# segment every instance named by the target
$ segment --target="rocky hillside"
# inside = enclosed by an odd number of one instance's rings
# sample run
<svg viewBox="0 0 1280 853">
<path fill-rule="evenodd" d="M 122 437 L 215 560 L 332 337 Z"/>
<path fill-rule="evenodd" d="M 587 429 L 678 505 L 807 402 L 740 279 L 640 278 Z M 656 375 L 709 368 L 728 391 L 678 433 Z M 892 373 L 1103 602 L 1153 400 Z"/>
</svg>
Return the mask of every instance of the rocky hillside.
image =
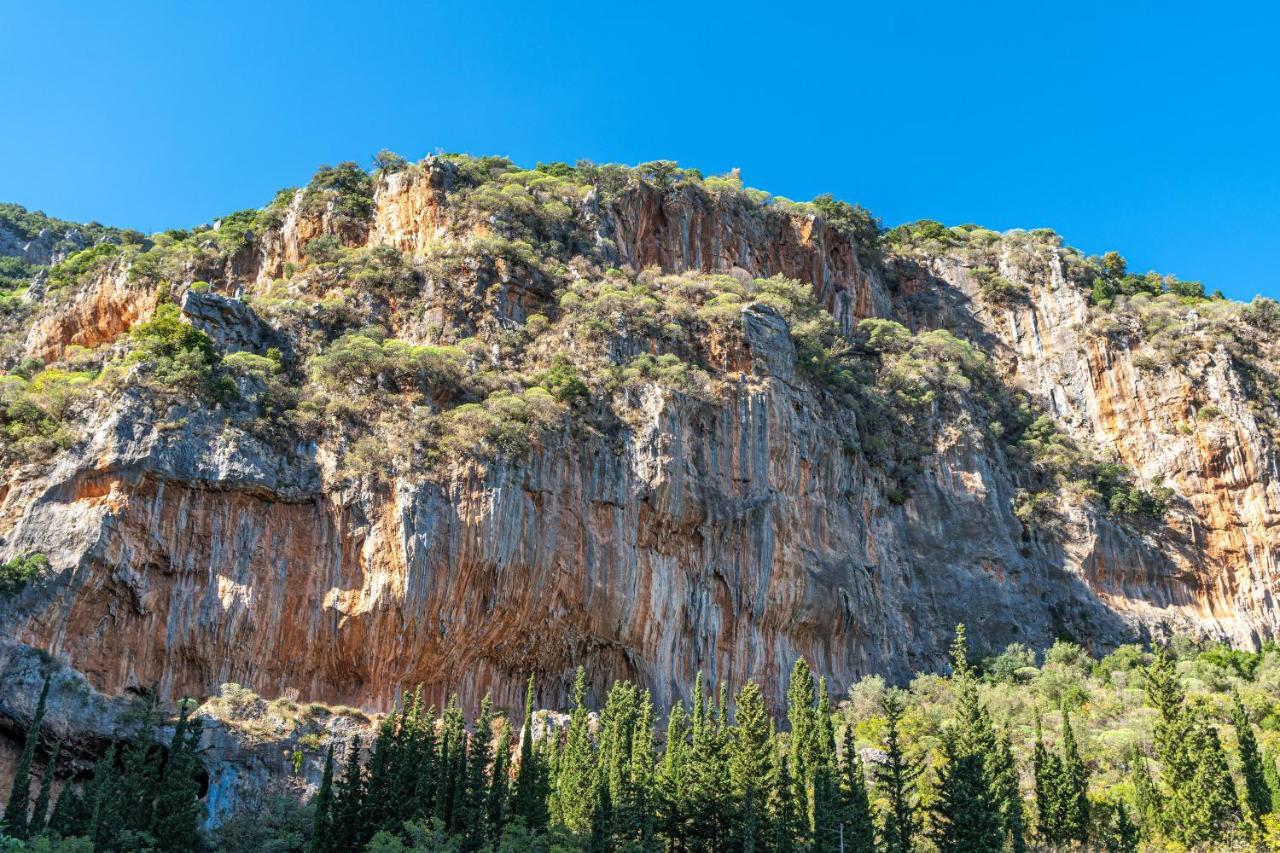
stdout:
<svg viewBox="0 0 1280 853">
<path fill-rule="evenodd" d="M 634 168 L 555 164 L 527 172 L 502 159 L 440 155 L 412 165 L 388 154 L 371 175 L 349 164 L 319 170 L 309 185 L 201 228 L 144 236 L 0 207 L 1 496 L 3 728 L 22 732 L 45 673 L 60 673 L 46 724 L 78 737 L 85 757 L 120 732 L 123 697 L 156 690 L 164 700 L 215 695 L 222 683 L 248 685 L 260 695 L 379 711 L 416 683 L 437 706 L 454 690 L 473 709 L 485 693 L 514 709 L 532 671 L 547 706 L 560 705 L 578 663 L 601 684 L 626 677 L 651 690 L 659 707 L 689 691 L 697 670 L 731 688 L 754 678 L 779 702 L 786 672 L 801 655 L 839 691 L 872 671 L 898 679 L 940 666 L 957 621 L 983 650 L 1069 637 L 1100 653 L 1124 641 L 1192 632 L 1251 647 L 1280 628 L 1274 597 L 1279 499 L 1274 445 L 1280 308 L 1264 298 L 1247 305 L 1207 296 L 1198 283 L 1128 272 L 1118 254 L 1089 259 L 1048 231 L 1006 232 L 922 222 L 884 232 L 864 210 L 824 197 L 800 204 L 660 161 Z M 213 726 L 227 758 L 246 740 Z"/>
</svg>

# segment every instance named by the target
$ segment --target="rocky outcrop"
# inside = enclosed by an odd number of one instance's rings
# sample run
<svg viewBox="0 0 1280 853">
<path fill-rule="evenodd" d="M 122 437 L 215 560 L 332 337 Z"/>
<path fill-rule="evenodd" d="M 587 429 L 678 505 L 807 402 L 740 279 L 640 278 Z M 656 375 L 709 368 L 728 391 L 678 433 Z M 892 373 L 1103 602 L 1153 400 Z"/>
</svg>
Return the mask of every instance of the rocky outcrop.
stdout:
<svg viewBox="0 0 1280 853">
<path fill-rule="evenodd" d="M 1111 449 L 1146 482 L 1165 481 L 1178 498 L 1163 524 L 1132 524 L 1078 503 L 1065 509 L 1057 529 L 1032 529 L 1012 512 L 1019 485 L 1002 448 L 973 430 L 942 429 L 906 495 L 848 441 L 858 413 L 838 406 L 802 378 L 787 322 L 767 304 L 746 305 L 736 323 L 745 347 L 711 398 L 653 385 L 628 392 L 634 417 L 611 434 L 563 425 L 541 436 L 531 451 L 487 463 L 443 458 L 429 472 L 355 481 L 338 475 L 335 448 L 304 438 L 271 441 L 227 427 L 217 411 L 175 405 L 157 412 L 146 397 L 127 393 L 90 413 L 83 440 L 44 469 L 10 471 L 2 506 L 5 555 L 44 552 L 53 569 L 0 611 L 12 658 L 41 649 L 99 697 L 157 689 L 164 698 L 212 695 L 224 681 L 250 685 L 260 694 L 386 710 L 400 691 L 420 683 L 437 706 L 454 690 L 472 707 L 488 692 L 501 706 L 518 707 L 527 674 L 538 675 L 544 705 L 562 701 L 574 666 L 585 664 L 597 691 L 612 678 L 636 679 L 662 704 L 688 694 L 697 674 L 733 685 L 755 678 L 780 702 L 784 672 L 802 655 L 841 692 L 857 676 L 879 671 L 899 680 L 940 665 L 957 621 L 987 650 L 1018 640 L 1037 647 L 1069 634 L 1100 651 L 1137 638 L 1191 630 L 1250 645 L 1280 629 L 1274 602 L 1277 494 L 1275 454 L 1229 356 L 1211 349 L 1182 367 L 1153 374 L 1137 367 L 1133 343 L 1093 334 L 1086 296 L 1066 278 L 1060 256 L 1032 271 L 1007 258 L 1000 271 L 1026 288 L 1026 298 L 1008 306 L 985 303 L 969 262 L 951 253 L 887 269 L 848 233 L 804 211 L 764 207 L 688 186 L 665 192 L 643 184 L 604 200 L 591 193 L 572 211 L 575 233 L 603 265 L 789 276 L 810 284 L 846 334 L 864 317 L 896 317 L 917 328 L 949 328 L 983 346 L 1011 383 L 1021 385 L 1077 437 Z M 356 227 L 333 211 L 309 215 L 298 195 L 280 227 L 260 236 L 210 293 L 186 292 L 182 310 L 226 352 L 287 345 L 286 336 L 234 296 L 263 294 L 315 237 L 333 233 L 344 245 L 391 245 L 424 263 L 488 228 L 458 229 L 448 164 L 433 162 L 380 180 L 370 223 Z M 151 294 L 114 269 L 35 321 L 26 352 L 44 358 L 112 339 L 155 306 Z M 466 261 L 458 274 L 474 294 L 501 287 L 499 328 L 521 321 L 555 296 L 508 265 L 491 275 Z M 214 791 L 221 773 L 288 775 L 273 757 L 208 765 Z M 0 712 L 18 728 L 34 679 L 10 671 L 14 697 Z M 437 305 L 463 285 L 427 276 L 417 301 Z M 432 309 L 416 320 L 422 340 L 438 338 L 451 313 Z M 56 725 L 111 737 L 111 724 L 67 718 Z M 1196 409 L 1210 400 L 1224 415 L 1212 424 L 1194 423 Z M 215 754 L 237 735 L 209 734 Z"/>
</svg>

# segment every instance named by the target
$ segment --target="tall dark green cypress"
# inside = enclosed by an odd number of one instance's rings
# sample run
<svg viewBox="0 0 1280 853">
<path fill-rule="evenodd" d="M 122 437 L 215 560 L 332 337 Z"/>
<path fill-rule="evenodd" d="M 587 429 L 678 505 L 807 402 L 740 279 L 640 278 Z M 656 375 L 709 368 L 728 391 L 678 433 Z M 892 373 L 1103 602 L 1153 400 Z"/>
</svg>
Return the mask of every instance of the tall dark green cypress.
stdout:
<svg viewBox="0 0 1280 853">
<path fill-rule="evenodd" d="M 666 840 L 669 850 L 684 851 L 688 819 L 688 773 L 689 731 L 688 719 L 683 702 L 678 700 L 669 708 L 665 749 L 658 767 L 655 781 L 658 813 L 658 831 Z"/>
<path fill-rule="evenodd" d="M 527 828 L 537 832 L 545 831 L 549 818 L 546 799 L 547 773 L 539 752 L 534 749 L 533 731 L 534 730 L 536 685 L 532 674 L 527 681 L 523 724 L 521 732 L 520 757 L 513 789 L 511 810 L 512 816 L 522 818 Z"/>
<path fill-rule="evenodd" d="M 88 831 L 89 815 L 85 801 L 74 785 L 66 783 L 60 793 L 48 822 L 49 831 L 60 837 L 84 836 Z"/>
<path fill-rule="evenodd" d="M 562 753 L 560 754 L 555 793 L 555 818 L 573 832 L 588 833 L 597 810 L 598 780 L 595 753 L 590 740 L 588 715 L 586 700 L 586 677 L 584 668 L 579 667 L 575 675 L 572 696 L 573 704 Z"/>
<path fill-rule="evenodd" d="M 487 821 L 492 841 L 497 841 L 510 817 L 511 782 L 509 765 L 512 750 L 510 721 L 504 718 L 502 722 L 502 729 L 493 753 L 493 760 L 489 783 L 487 811 Z"/>
<path fill-rule="evenodd" d="M 1066 839 L 1065 823 L 1062 800 L 1060 796 L 1062 771 L 1061 760 L 1057 754 L 1049 752 L 1044 744 L 1041 715 L 1037 709 L 1035 716 L 1035 739 L 1033 755 L 1034 795 L 1036 810 L 1036 833 L 1040 840 L 1051 847 L 1064 844 Z"/>
<path fill-rule="evenodd" d="M 330 832 L 333 839 L 333 849 L 340 851 L 361 849 L 367 839 L 363 821 L 365 785 L 360 759 L 361 742 L 359 736 L 354 736 L 350 743 L 343 774 L 335 788 L 333 818 Z"/>
<path fill-rule="evenodd" d="M 86 804 L 89 816 L 86 828 L 86 834 L 98 850 L 114 850 L 117 831 L 124 823 L 124 805 L 120 789 L 120 780 L 116 768 L 116 748 L 114 744 L 108 748 L 106 754 L 95 763 L 93 775 L 86 792 Z"/>
<path fill-rule="evenodd" d="M 1230 834 L 1241 817 L 1238 800 L 1216 729 L 1188 710 L 1172 658 L 1165 649 L 1160 649 L 1146 671 L 1146 692 L 1148 701 L 1160 714 L 1154 729 L 1155 753 L 1161 765 L 1164 791 L 1160 799 L 1162 828 L 1171 839 L 1188 847 L 1216 842 Z"/>
<path fill-rule="evenodd" d="M 900 724 L 905 711 L 905 703 L 900 690 L 886 691 L 883 701 L 886 723 L 884 742 L 885 760 L 877 773 L 877 786 L 888 803 L 881 832 L 881 848 L 888 853 L 910 853 L 914 848 L 914 840 L 919 830 L 920 822 L 916 803 L 915 782 L 921 771 L 920 765 L 907 756 L 901 740 Z"/>
<path fill-rule="evenodd" d="M 3 820 L 8 834 L 16 838 L 27 838 L 30 804 L 30 770 L 45 713 L 50 681 L 47 676 L 44 681 L 33 717 L 24 742 L 24 746 L 14 773 L 12 788 L 5 808 Z"/>
<path fill-rule="evenodd" d="M 320 784 L 314 802 L 314 812 L 312 832 L 309 848 L 310 853 L 327 853 L 332 849 L 333 795 L 334 749 L 332 741 L 328 748 Z"/>
<path fill-rule="evenodd" d="M 479 715 L 476 719 L 473 734 L 468 740 L 467 758 L 461 814 L 462 850 L 467 853 L 480 850 L 485 846 L 490 836 L 488 820 L 489 810 L 490 784 L 488 772 L 490 763 L 493 719 L 490 698 L 487 694 L 482 701 Z"/>
<path fill-rule="evenodd" d="M 964 626 L 958 624 L 951 652 L 953 675 L 952 683 L 956 698 L 956 725 L 944 738 L 943 749 L 945 763 L 939 774 L 938 795 L 932 810 L 932 839 L 940 851 L 999 850 L 1004 838 L 1004 821 L 988 759 L 995 757 L 997 745 L 993 725 L 979 697 L 975 675 L 968 662 L 968 649 Z"/>
<path fill-rule="evenodd" d="M 824 676 L 818 680 L 818 702 L 815 714 L 812 752 L 813 756 L 813 820 L 815 849 L 839 849 L 841 821 L 839 779 L 834 728 L 827 682 Z"/>
<path fill-rule="evenodd" d="M 1275 811 L 1280 810 L 1280 771 L 1277 767 L 1276 756 L 1270 747 L 1264 745 L 1262 762 L 1264 778 L 1269 795 L 1269 811 Z"/>
<path fill-rule="evenodd" d="M 1024 810 L 1018 772 L 1009 735 L 1006 730 L 998 740 L 996 751 L 987 764 L 993 780 L 993 788 L 999 807 L 1008 850 L 1012 853 L 1021 853 L 1026 850 L 1026 831 Z"/>
<path fill-rule="evenodd" d="M 56 767 L 61 748 L 61 741 L 55 744 L 42 776 L 39 792 L 29 822 L 29 835 L 33 837 L 43 832 L 46 828 L 52 787 L 56 772 Z"/>
<path fill-rule="evenodd" d="M 790 728 L 789 743 L 791 760 L 789 768 L 795 788 L 795 801 L 799 812 L 812 833 L 811 810 L 811 793 L 814 769 L 817 762 L 818 742 L 817 722 L 814 706 L 815 679 L 804 658 L 798 658 L 793 666 L 787 691 L 787 715 Z M 806 838 L 803 843 L 807 845 L 810 839 Z"/>
<path fill-rule="evenodd" d="M 733 795 L 733 824 L 731 834 L 735 848 L 746 853 L 764 849 L 767 836 L 769 796 L 773 786 L 774 745 L 771 739 L 769 719 L 760 688 L 754 682 L 747 682 L 739 692 L 736 703 L 735 723 L 731 730 L 728 783 Z"/>
<path fill-rule="evenodd" d="M 840 791 L 842 796 L 842 819 L 844 848 L 849 851 L 873 851 L 875 847 L 875 829 L 862 762 L 854 741 L 852 726 L 845 726 L 843 738 Z"/>
<path fill-rule="evenodd" d="M 199 849 L 199 794 L 197 749 L 202 732 L 201 720 L 192 721 L 189 717 L 192 704 L 184 699 L 181 707 L 180 716 L 160 778 L 154 804 L 150 833 L 154 839 L 157 850 L 177 852 Z"/>
<path fill-rule="evenodd" d="M 1236 735 L 1242 775 L 1245 787 L 1245 801 L 1251 820 L 1257 825 L 1261 825 L 1262 817 L 1271 811 L 1271 796 L 1267 781 L 1262 758 L 1259 752 L 1257 741 L 1246 711 L 1238 693 L 1233 690 L 1233 710 L 1232 717 Z"/>
<path fill-rule="evenodd" d="M 1080 755 L 1067 709 L 1062 710 L 1063 720 L 1063 739 L 1061 771 L 1058 781 L 1059 790 L 1057 795 L 1061 804 L 1064 840 L 1074 840 L 1083 845 L 1087 844 L 1090 821 L 1089 806 L 1087 795 L 1089 772 Z"/>
</svg>

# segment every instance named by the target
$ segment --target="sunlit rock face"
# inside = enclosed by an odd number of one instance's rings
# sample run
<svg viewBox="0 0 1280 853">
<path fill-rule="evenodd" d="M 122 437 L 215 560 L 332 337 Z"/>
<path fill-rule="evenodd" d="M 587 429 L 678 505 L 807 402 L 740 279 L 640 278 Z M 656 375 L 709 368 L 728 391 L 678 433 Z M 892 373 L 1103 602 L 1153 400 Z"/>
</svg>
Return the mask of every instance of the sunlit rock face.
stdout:
<svg viewBox="0 0 1280 853">
<path fill-rule="evenodd" d="M 1081 501 L 1065 501 L 1055 526 L 1031 528 L 1013 512 L 1019 485 L 1003 448 L 973 431 L 939 429 L 905 495 L 848 441 L 858 414 L 833 408 L 801 374 L 788 324 L 769 304 L 745 305 L 732 342 L 715 352 L 720 380 L 709 397 L 653 386 L 629 389 L 631 418 L 611 431 L 579 429 L 569 421 L 541 433 L 527 451 L 480 461 L 444 457 L 421 472 L 372 479 L 343 476 L 336 461 L 345 448 L 308 438 L 270 442 L 227 427 L 217 407 L 157 409 L 144 394 L 95 397 L 79 440 L 47 462 L 3 471 L 3 556 L 42 552 L 52 564 L 47 576 L 0 605 L 10 662 L 0 716 L 20 732 L 39 682 L 29 671 L 29 649 L 40 649 L 103 702 L 155 689 L 163 699 L 210 696 L 225 681 L 248 685 L 260 694 L 386 711 L 400 692 L 419 684 L 437 706 L 454 692 L 471 708 L 488 692 L 500 706 L 518 708 L 530 672 L 547 707 L 561 703 L 576 665 L 586 666 L 596 695 L 611 679 L 637 680 L 662 704 L 689 695 L 697 675 L 734 686 L 754 678 L 779 702 L 787 669 L 802 655 L 840 691 L 869 672 L 900 679 L 941 666 L 956 622 L 985 650 L 1070 636 L 1098 651 L 1131 640 L 1189 630 L 1248 646 L 1276 634 L 1277 459 L 1262 417 L 1271 407 L 1223 348 L 1207 342 L 1184 361 L 1143 370 L 1137 332 L 1097 333 L 1086 290 L 1069 280 L 1061 252 L 1051 244 L 1030 263 L 1005 249 L 997 269 L 1025 293 L 1007 304 L 985 301 L 972 262 L 948 248 L 906 260 L 884 257 L 811 213 L 763 208 L 694 187 L 635 185 L 606 199 L 590 192 L 571 207 L 560 243 L 603 267 L 790 277 L 808 284 L 846 335 L 868 316 L 896 319 L 914 330 L 946 328 L 983 348 L 1007 383 L 1024 389 L 1073 436 L 1112 452 L 1145 483 L 1164 482 L 1176 494 L 1162 522 L 1134 524 Z M 329 234 L 345 247 L 390 245 L 417 261 L 488 232 L 485 221 L 460 223 L 449 203 L 459 179 L 447 161 L 376 179 L 372 217 L 359 222 L 306 207 L 300 193 L 275 226 L 211 268 L 189 268 L 177 291 L 203 277 L 215 292 L 188 291 L 179 303 L 222 353 L 298 345 L 298 328 L 282 329 L 246 308 L 307 257 L 308 243 Z M 390 334 L 413 343 L 503 330 L 555 309 L 555 286 L 502 260 L 462 266 L 447 283 L 429 276 L 389 314 Z M 76 289 L 37 304 L 22 353 L 48 360 L 113 341 L 156 308 L 158 294 L 117 262 Z M 68 698 L 52 705 L 52 726 L 79 735 L 86 754 L 119 731 L 108 712 L 86 719 Z M 212 784 L 233 802 L 282 768 L 257 760 L 252 773 L 223 769 Z M 213 733 L 224 756 L 230 733 Z"/>
</svg>

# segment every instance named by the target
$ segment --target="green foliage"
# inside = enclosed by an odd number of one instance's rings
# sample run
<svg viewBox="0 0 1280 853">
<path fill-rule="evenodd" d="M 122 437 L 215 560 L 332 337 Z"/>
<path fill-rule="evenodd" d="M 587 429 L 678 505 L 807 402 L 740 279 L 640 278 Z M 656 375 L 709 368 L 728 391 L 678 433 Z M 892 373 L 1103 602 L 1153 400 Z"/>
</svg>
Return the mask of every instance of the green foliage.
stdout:
<svg viewBox="0 0 1280 853">
<path fill-rule="evenodd" d="M 1027 298 L 1029 290 L 1025 285 L 1013 282 L 990 267 L 980 266 L 974 269 L 973 273 L 979 284 L 979 290 L 984 300 L 994 304 L 1007 305 L 1023 301 Z"/>
<path fill-rule="evenodd" d="M 321 213 L 328 204 L 332 203 L 338 212 L 354 220 L 367 221 L 373 214 L 373 187 L 371 177 L 354 162 L 346 161 L 335 166 L 321 165 L 311 179 L 303 193 L 303 207 L 309 214 L 316 215 Z"/>
<path fill-rule="evenodd" d="M 183 319 L 179 308 L 172 304 L 160 304 L 150 319 L 134 325 L 130 332 L 131 351 L 128 357 L 128 364 L 138 365 L 143 372 L 146 384 L 155 391 L 169 393 L 176 392 L 199 396 L 216 395 L 224 390 L 216 380 L 214 369 L 218 362 L 218 356 L 208 335 Z"/>
<path fill-rule="evenodd" d="M 0 596 L 11 597 L 22 591 L 28 584 L 38 578 L 40 574 L 49 568 L 49 562 L 43 554 L 37 553 L 30 553 L 23 555 L 16 556 L 0 565 Z"/>
<path fill-rule="evenodd" d="M 39 461 L 71 446 L 76 438 L 73 423 L 76 404 L 87 396 L 94 378 L 92 373 L 46 368 L 34 373 L 28 381 L 19 374 L 0 375 L 0 422 L 4 450 L 10 457 L 22 462 Z"/>
</svg>

